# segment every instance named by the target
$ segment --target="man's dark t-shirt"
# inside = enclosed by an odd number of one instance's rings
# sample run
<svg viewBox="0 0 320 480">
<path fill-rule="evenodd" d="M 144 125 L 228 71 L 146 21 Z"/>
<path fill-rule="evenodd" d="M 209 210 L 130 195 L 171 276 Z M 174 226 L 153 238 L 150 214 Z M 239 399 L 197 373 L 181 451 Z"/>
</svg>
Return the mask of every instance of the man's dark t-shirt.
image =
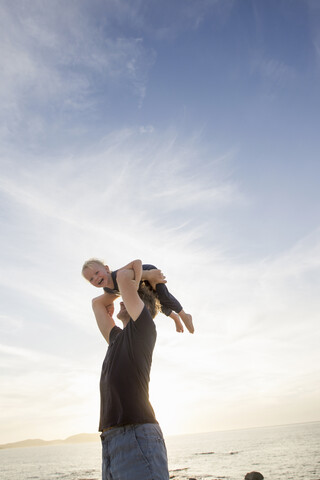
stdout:
<svg viewBox="0 0 320 480">
<path fill-rule="evenodd" d="M 131 319 L 123 330 L 116 326 L 112 328 L 109 339 L 110 343 L 102 367 L 100 383 L 100 431 L 109 427 L 131 424 L 152 423 L 157 423 L 154 412 L 149 400 L 149 390 L 150 372 L 153 351 L 156 339 L 156 327 L 148 310 L 145 306 L 136 322 Z"/>
</svg>

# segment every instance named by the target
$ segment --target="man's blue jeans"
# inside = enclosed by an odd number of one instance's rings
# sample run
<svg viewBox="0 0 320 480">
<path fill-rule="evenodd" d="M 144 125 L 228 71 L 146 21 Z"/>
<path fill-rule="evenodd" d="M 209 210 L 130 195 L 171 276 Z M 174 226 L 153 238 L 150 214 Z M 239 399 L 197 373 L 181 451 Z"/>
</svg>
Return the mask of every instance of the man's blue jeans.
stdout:
<svg viewBox="0 0 320 480">
<path fill-rule="evenodd" d="M 102 448 L 102 480 L 169 480 L 168 466 L 166 449 L 161 429 L 158 424 L 139 424 L 113 428 L 101 434 Z"/>
</svg>

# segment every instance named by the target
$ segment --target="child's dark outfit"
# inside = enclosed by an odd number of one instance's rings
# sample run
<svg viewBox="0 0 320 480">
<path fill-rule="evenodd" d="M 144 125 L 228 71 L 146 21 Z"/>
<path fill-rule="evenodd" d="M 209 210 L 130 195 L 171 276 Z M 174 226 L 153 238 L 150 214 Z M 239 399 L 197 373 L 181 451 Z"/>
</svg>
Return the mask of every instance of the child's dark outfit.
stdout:
<svg viewBox="0 0 320 480">
<path fill-rule="evenodd" d="M 166 316 L 170 316 L 172 311 L 179 313 L 183 309 L 181 305 L 177 299 L 170 293 L 165 284 L 160 283 L 156 285 L 156 292 L 161 305 L 161 310 Z M 111 275 L 115 288 L 113 289 L 106 287 L 102 289 L 107 293 L 115 294 L 119 295 L 119 290 L 117 282 L 117 274 L 118 270 L 116 270 L 111 272 Z M 158 268 L 149 264 L 145 264 L 141 266 L 143 270 L 150 270 Z"/>
</svg>

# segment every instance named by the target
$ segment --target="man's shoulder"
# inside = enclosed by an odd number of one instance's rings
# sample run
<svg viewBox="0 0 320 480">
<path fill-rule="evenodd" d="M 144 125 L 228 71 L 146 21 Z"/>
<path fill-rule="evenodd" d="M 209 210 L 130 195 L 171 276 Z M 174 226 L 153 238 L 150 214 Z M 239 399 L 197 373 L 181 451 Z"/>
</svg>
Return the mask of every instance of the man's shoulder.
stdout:
<svg viewBox="0 0 320 480">
<path fill-rule="evenodd" d="M 154 325 L 154 322 L 152 317 L 146 305 L 145 304 L 139 316 L 136 320 L 135 323 L 139 322 L 139 323 L 143 322 L 147 322 L 153 325 Z"/>
<path fill-rule="evenodd" d="M 145 304 L 138 318 L 134 321 L 131 318 L 129 323 L 130 327 L 130 331 L 132 329 L 145 335 L 150 334 L 157 331 L 156 330 L 155 324 L 151 315 L 147 307 L 146 308 Z"/>
<path fill-rule="evenodd" d="M 109 345 L 113 344 L 116 339 L 118 336 L 118 335 L 122 333 L 124 331 L 121 328 L 116 325 L 111 329 L 109 336 Z"/>
</svg>

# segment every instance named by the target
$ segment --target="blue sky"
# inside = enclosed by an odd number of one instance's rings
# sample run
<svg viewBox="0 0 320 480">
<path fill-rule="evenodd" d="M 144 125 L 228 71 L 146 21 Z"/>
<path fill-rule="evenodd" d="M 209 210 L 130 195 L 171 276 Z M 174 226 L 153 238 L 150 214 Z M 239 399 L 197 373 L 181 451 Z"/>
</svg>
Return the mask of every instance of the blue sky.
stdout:
<svg viewBox="0 0 320 480">
<path fill-rule="evenodd" d="M 317 1 L 145 1 L 3 1 L 0 7 L 0 43 L 2 60 L 0 126 L 1 275 L 0 284 L 1 443 L 36 437 L 51 439 L 97 429 L 99 405 L 98 382 L 106 345 L 95 324 L 89 301 L 99 291 L 84 282 L 79 273 L 84 260 L 95 255 L 116 268 L 137 257 L 161 267 L 173 292 L 194 316 L 196 335 L 177 335 L 169 320 L 160 315 L 157 320 L 158 335 L 150 387 L 152 401 L 165 434 L 185 433 L 319 420 L 319 282 L 320 252 L 319 228 L 320 6 Z"/>
</svg>

